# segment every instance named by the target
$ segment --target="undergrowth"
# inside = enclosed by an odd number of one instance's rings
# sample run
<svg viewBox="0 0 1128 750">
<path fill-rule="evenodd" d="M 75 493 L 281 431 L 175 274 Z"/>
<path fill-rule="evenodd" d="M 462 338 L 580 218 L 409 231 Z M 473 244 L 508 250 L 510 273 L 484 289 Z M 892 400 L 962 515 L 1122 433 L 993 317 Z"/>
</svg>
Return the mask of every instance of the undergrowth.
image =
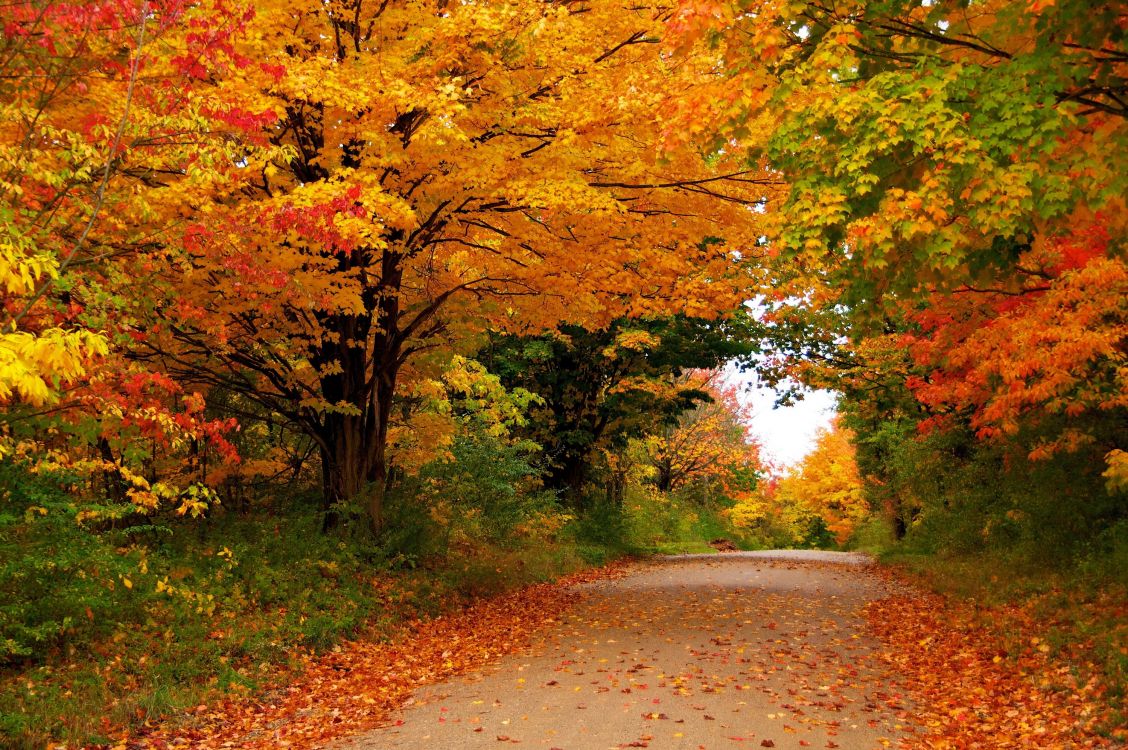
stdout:
<svg viewBox="0 0 1128 750">
<path fill-rule="evenodd" d="M 928 589 L 972 605 L 977 625 L 1001 638 L 1009 654 L 1033 647 L 1045 652 L 1067 670 L 1073 684 L 1097 683 L 1096 692 L 1106 707 L 1106 715 L 1100 723 L 1107 732 L 1124 732 L 1128 722 L 1128 522 L 1116 525 L 1063 561 L 1061 554 L 1041 551 L 1033 555 L 1026 545 L 1003 546 L 974 550 L 936 549 L 927 536 L 910 534 L 906 540 L 894 544 L 891 533 L 878 522 L 859 530 L 853 546 L 876 554 L 881 561 L 907 573 L 911 579 Z M 1045 689 L 1071 689 L 1068 683 L 1050 680 Z"/>
<path fill-rule="evenodd" d="M 606 561 L 621 553 L 610 546 L 564 533 L 511 534 L 505 543 L 458 543 L 435 555 L 432 542 L 417 548 L 398 547 L 362 534 L 320 534 L 321 517 L 312 503 L 299 497 L 245 514 L 221 513 L 206 521 L 170 519 L 124 530 L 83 528 L 66 510 L 67 496 L 47 483 L 24 476 L 10 486 L 0 540 L 0 747 L 19 749 L 42 748 L 52 741 L 81 745 L 107 743 L 120 727 L 154 722 L 225 694 L 252 695 L 297 666 L 301 652 L 326 650 L 349 638 L 388 639 L 411 620 L 451 611 L 474 598 L 499 593 Z"/>
<path fill-rule="evenodd" d="M 185 519 L 172 514 L 126 518 L 110 523 L 84 523 L 69 478 L 34 475 L 0 462 L 0 608 L 0 747 L 41 748 L 53 740 L 75 745 L 108 743 L 123 727 L 155 723 L 223 695 L 254 695 L 299 667 L 302 654 L 330 649 L 345 639 L 390 639 L 410 621 L 452 611 L 465 603 L 636 553 L 714 552 L 707 542 L 724 538 L 745 549 L 765 546 L 769 541 L 735 530 L 725 517 L 723 501 L 708 501 L 691 493 L 665 494 L 646 486 L 629 485 L 621 502 L 589 499 L 579 506 L 567 505 L 526 479 L 535 473 L 523 453 L 476 441 L 456 445 L 457 460 L 432 464 L 416 478 L 402 481 L 386 499 L 387 531 L 374 538 L 357 508 L 337 507 L 338 527 L 326 535 L 317 498 L 299 491 L 231 508 L 218 508 L 206 519 Z"/>
</svg>

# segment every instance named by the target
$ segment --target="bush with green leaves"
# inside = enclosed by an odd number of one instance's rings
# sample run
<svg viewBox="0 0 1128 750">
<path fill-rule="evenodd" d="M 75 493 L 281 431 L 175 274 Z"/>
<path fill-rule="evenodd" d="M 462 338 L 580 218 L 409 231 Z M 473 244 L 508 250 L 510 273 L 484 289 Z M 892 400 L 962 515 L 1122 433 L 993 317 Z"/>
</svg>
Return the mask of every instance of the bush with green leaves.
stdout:
<svg viewBox="0 0 1128 750">
<path fill-rule="evenodd" d="M 540 448 L 529 441 L 509 442 L 481 432 L 459 435 L 450 447 L 448 455 L 425 466 L 420 475 L 424 490 L 433 505 L 442 505 L 450 512 L 449 527 L 467 537 L 502 545 L 513 544 L 518 527 L 543 513 L 557 511 L 555 495 L 540 488 L 540 468 L 534 463 Z"/>
<path fill-rule="evenodd" d="M 606 498 L 605 493 L 591 492 L 588 500 L 584 501 L 584 510 L 569 527 L 571 535 L 581 547 L 617 549 L 626 550 L 631 548 L 631 542 L 628 536 L 629 521 L 622 505 Z"/>
<path fill-rule="evenodd" d="M 871 487 L 873 505 L 911 510 L 899 519 L 906 524 L 908 549 L 951 555 L 993 554 L 1007 557 L 1018 565 L 1066 569 L 1086 557 L 1090 549 L 1128 519 L 1128 496 L 1108 490 L 1100 473 L 1100 446 L 1081 446 L 1073 453 L 1061 453 L 1048 460 L 1031 460 L 1023 446 L 1037 443 L 1039 430 L 1029 426 L 1007 444 L 979 440 L 967 431 L 953 430 L 922 435 L 902 435 L 900 440 L 888 440 L 882 451 L 881 472 L 882 483 Z"/>
<path fill-rule="evenodd" d="M 0 542 L 0 662 L 42 658 L 49 651 L 77 638 L 83 640 L 111 631 L 115 620 L 137 612 L 137 598 L 130 593 L 138 556 L 119 552 L 115 542 L 121 543 L 121 533 L 110 531 L 100 535 L 76 523 L 77 506 L 57 481 L 29 474 L 24 468 L 6 461 L 0 464 Z"/>
</svg>

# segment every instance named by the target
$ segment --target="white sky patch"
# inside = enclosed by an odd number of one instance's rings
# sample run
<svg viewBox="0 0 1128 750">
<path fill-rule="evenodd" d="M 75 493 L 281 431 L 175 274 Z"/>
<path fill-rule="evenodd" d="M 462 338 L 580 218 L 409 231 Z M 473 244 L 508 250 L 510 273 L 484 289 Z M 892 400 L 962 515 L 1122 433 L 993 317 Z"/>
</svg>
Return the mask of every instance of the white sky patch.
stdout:
<svg viewBox="0 0 1128 750">
<path fill-rule="evenodd" d="M 809 391 L 803 400 L 790 407 L 774 408 L 776 394 L 771 388 L 758 387 L 755 373 L 741 373 L 733 368 L 726 368 L 724 379 L 741 387 L 741 401 L 752 405 L 752 431 L 760 442 L 763 456 L 776 470 L 783 471 L 796 467 L 815 446 L 816 433 L 822 428 L 829 427 L 836 415 L 836 395 L 828 391 Z"/>
</svg>

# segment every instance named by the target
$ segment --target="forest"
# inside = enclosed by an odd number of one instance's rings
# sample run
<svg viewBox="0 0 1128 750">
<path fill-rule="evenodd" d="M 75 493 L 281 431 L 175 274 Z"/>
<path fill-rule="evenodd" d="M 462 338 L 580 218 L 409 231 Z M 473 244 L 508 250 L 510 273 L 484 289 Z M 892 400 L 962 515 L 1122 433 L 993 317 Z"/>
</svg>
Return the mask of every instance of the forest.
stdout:
<svg viewBox="0 0 1128 750">
<path fill-rule="evenodd" d="M 126 747 L 125 739 L 199 707 L 249 699 L 347 641 L 388 639 L 421 621 L 632 555 L 712 551 L 711 542 L 742 549 L 807 548 L 865 550 L 1008 632 L 1028 633 L 1087 689 L 1106 738 L 1128 738 L 1128 7 L 1089 0 L 135 0 L 10 0 L 0 13 L 0 747 Z M 774 388 L 782 406 L 817 388 L 838 394 L 838 416 L 798 467 L 774 466 L 753 433 L 746 383 Z"/>
</svg>

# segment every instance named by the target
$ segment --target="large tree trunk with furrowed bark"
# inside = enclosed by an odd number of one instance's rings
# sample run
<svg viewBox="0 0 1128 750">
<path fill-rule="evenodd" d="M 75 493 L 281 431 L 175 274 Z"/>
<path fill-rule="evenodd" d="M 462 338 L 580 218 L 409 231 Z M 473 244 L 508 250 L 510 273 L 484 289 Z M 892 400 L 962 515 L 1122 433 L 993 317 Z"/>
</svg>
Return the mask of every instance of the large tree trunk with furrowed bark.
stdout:
<svg viewBox="0 0 1128 750">
<path fill-rule="evenodd" d="M 331 414 L 326 416 L 319 439 L 322 464 L 323 509 L 325 513 L 323 528 L 328 531 L 340 521 L 341 506 L 346 503 L 359 500 L 373 530 L 378 532 L 383 524 L 383 501 L 388 477 L 387 444 L 391 397 L 395 382 L 389 378 L 382 378 L 388 385 L 377 389 L 371 401 L 376 401 L 359 415 L 347 414 Z"/>
<path fill-rule="evenodd" d="M 339 523 L 342 505 L 359 500 L 373 531 L 378 533 L 383 525 L 383 503 L 388 478 L 387 443 L 392 405 L 401 358 L 397 325 L 398 305 L 393 296 L 378 297 L 370 291 L 365 296 L 374 314 L 359 316 L 336 315 L 325 323 L 338 334 L 334 343 L 324 348 L 314 360 L 315 365 L 331 365 L 332 369 L 320 379 L 321 391 L 330 411 L 323 415 L 317 437 L 321 454 L 324 521 L 323 528 L 327 530 Z M 386 278 L 398 283 L 399 271 L 393 266 Z"/>
</svg>

